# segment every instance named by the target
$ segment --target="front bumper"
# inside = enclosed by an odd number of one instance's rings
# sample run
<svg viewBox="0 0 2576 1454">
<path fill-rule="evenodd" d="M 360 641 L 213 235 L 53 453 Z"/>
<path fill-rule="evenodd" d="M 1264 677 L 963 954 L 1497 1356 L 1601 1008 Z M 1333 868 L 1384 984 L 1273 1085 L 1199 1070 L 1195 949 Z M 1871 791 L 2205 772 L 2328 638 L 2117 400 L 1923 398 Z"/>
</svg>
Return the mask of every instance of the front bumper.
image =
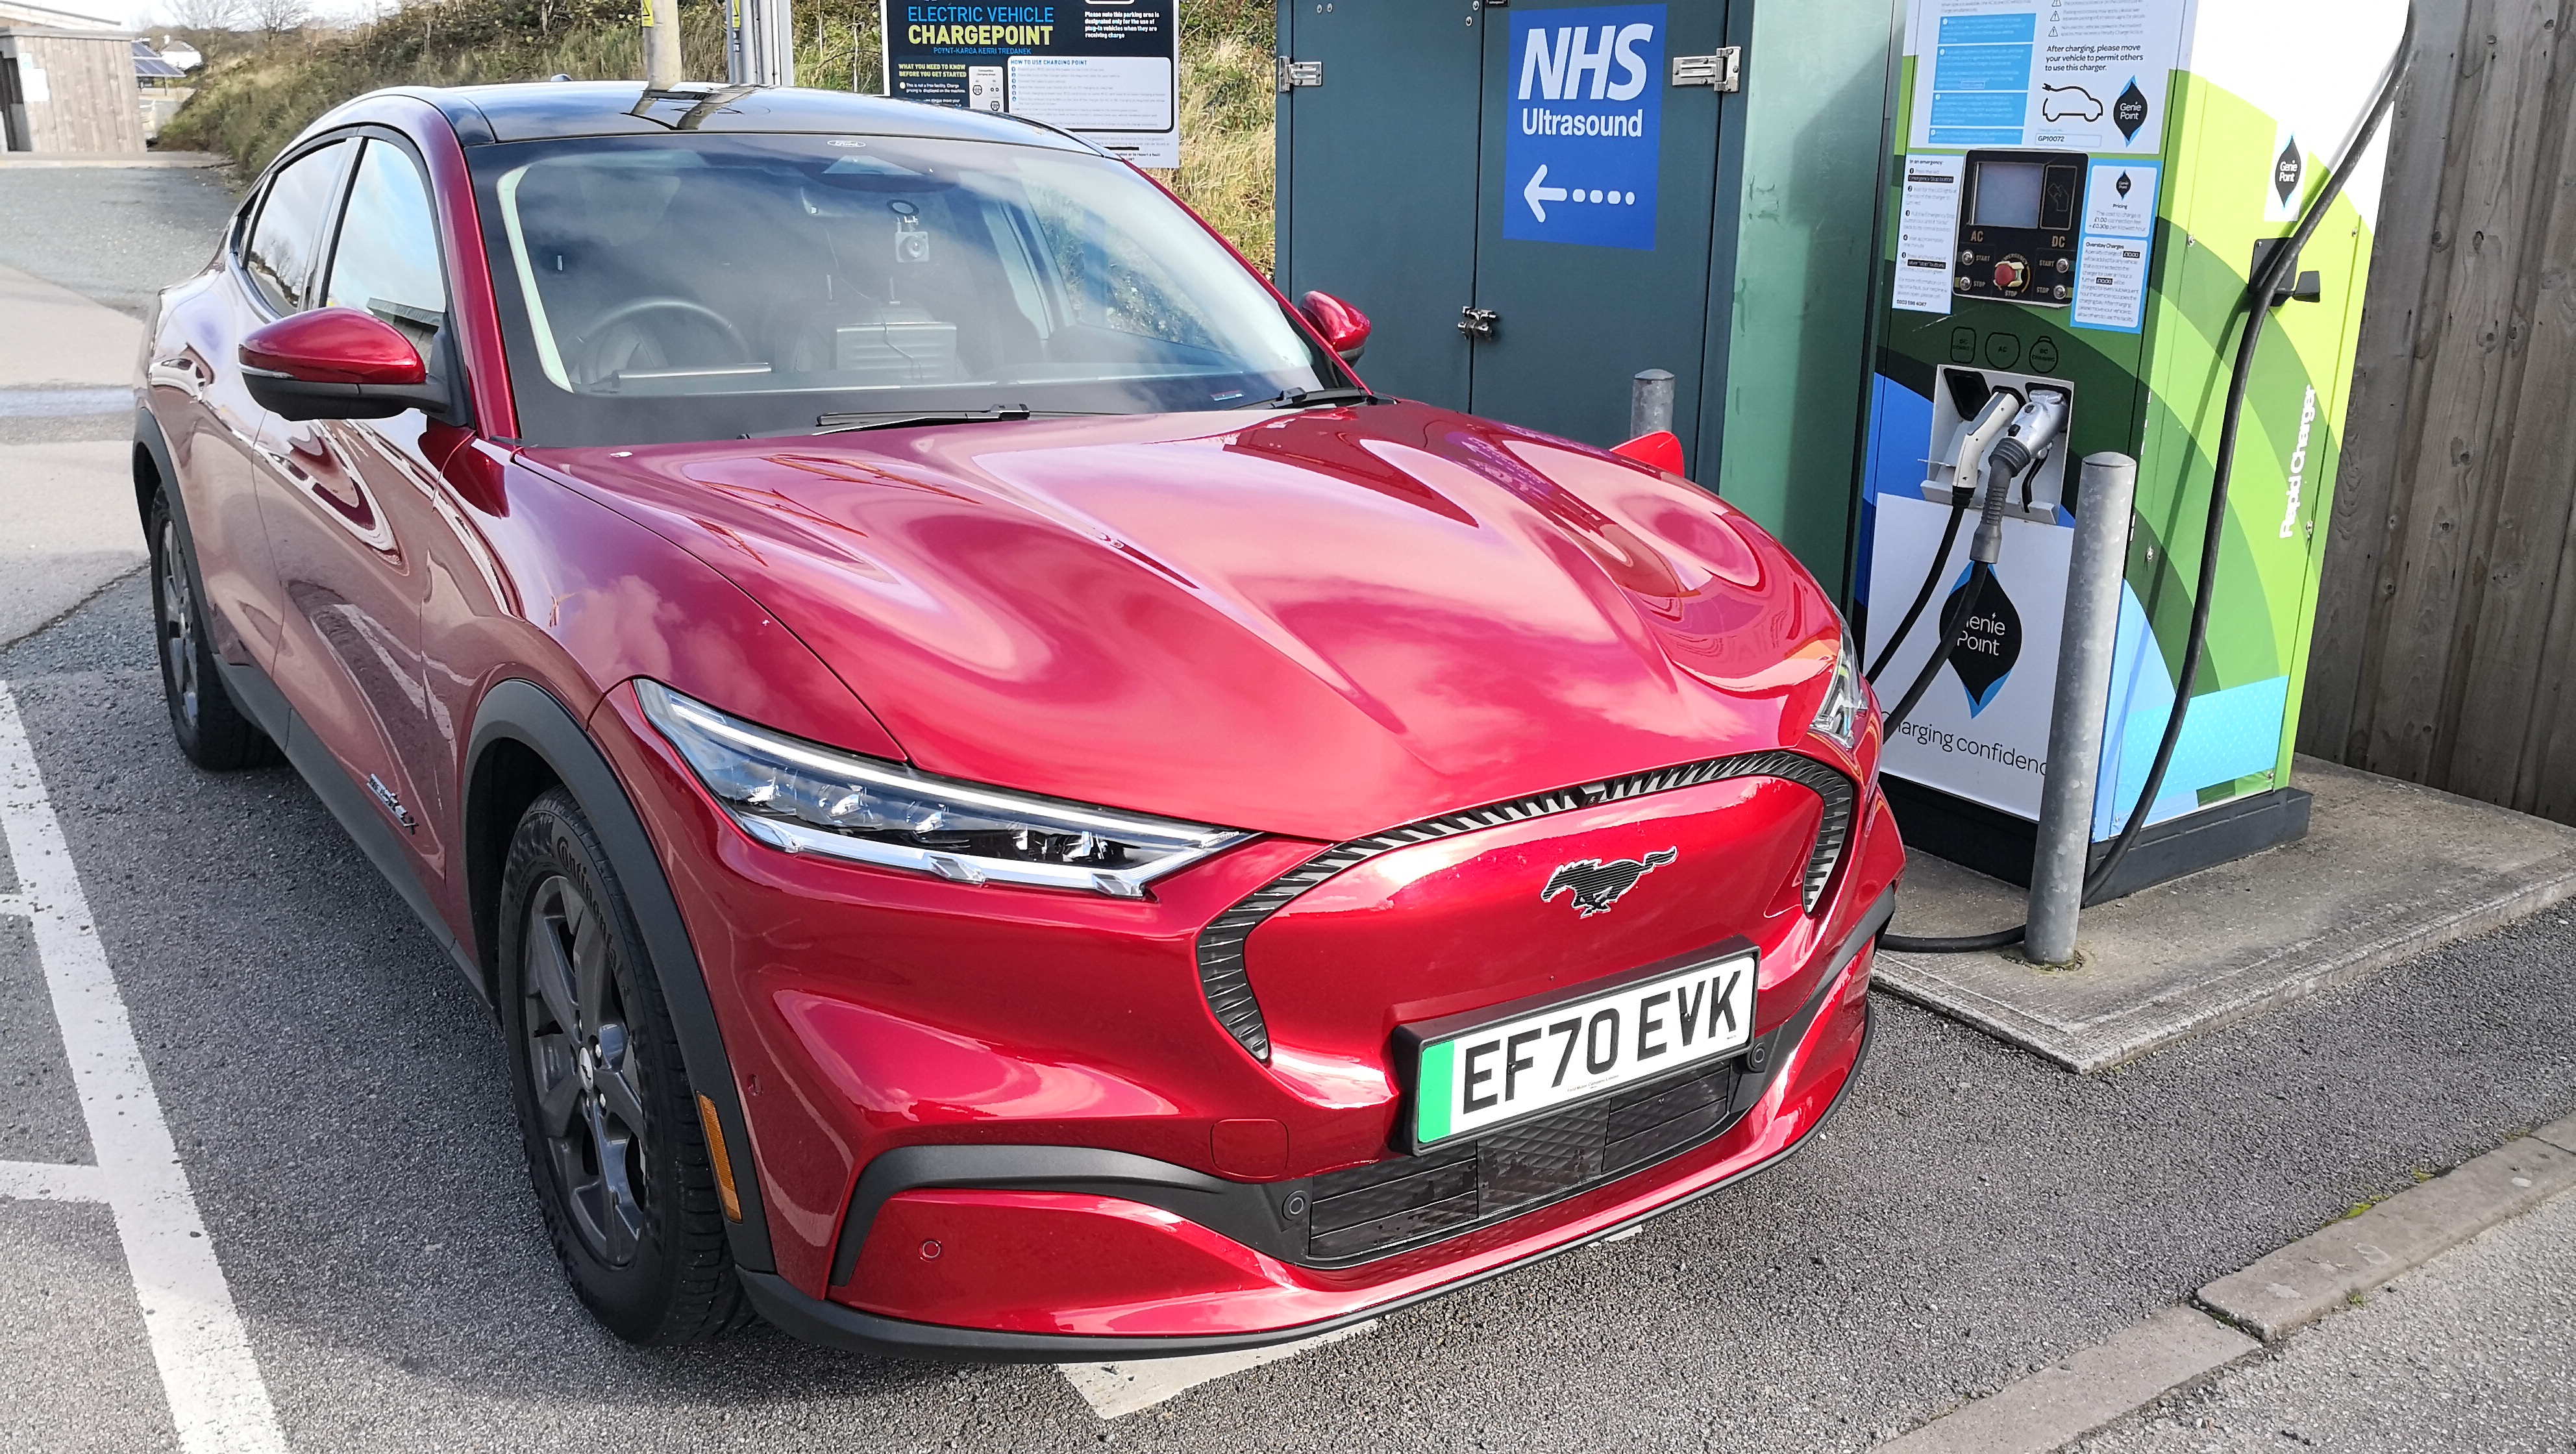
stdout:
<svg viewBox="0 0 2576 1454">
<path fill-rule="evenodd" d="M 1093 1361 L 1197 1355 L 1267 1346 L 1325 1334 L 1606 1238 L 1762 1172 L 1800 1150 L 1840 1104 L 1867 1055 L 1875 1020 L 1866 993 L 1875 941 L 1893 909 L 1892 889 L 1855 928 L 1811 1002 L 1791 1021 L 1756 1041 L 1745 1057 L 1766 1067 L 1739 1079 L 1741 1112 L 1696 1146 L 1646 1168 L 1569 1189 L 1563 1196 L 1408 1255 L 1369 1265 L 1358 1282 L 1288 1260 L 1311 1178 L 1266 1185 L 1230 1182 L 1149 1158 L 1076 1147 L 922 1145 L 882 1154 L 862 1177 L 844 1231 L 834 1284 L 849 1282 L 867 1248 L 872 1297 L 902 1299 L 905 1262 L 920 1264 L 922 1305 L 955 1315 L 987 1283 L 980 1327 L 905 1317 L 808 1296 L 774 1274 L 744 1273 L 745 1288 L 766 1319 L 806 1340 L 875 1353 L 972 1361 Z M 1152 1296 L 1120 1300 L 1118 1284 L 1130 1278 Z M 963 1270 L 953 1261 L 980 1257 L 989 1267 Z"/>
<path fill-rule="evenodd" d="M 1262 839 L 1166 882 L 1146 901 L 996 891 L 774 851 L 747 839 L 699 788 L 621 688 L 591 719 L 655 839 L 708 987 L 745 1121 L 774 1266 L 745 1268 L 750 1293 L 775 1323 L 822 1341 L 935 1356 L 1043 1359 L 1188 1353 L 1291 1340 L 1415 1301 L 1610 1232 L 1758 1170 L 1808 1136 L 1853 1074 L 1866 1034 L 1865 983 L 1903 857 L 1883 798 L 1865 776 L 1845 862 L 1817 913 L 1800 909 L 1794 870 L 1769 900 L 1756 881 L 1742 912 L 1769 915 L 1756 1041 L 1729 1074 L 1722 1117 L 1713 1092 L 1641 1162 L 1557 1182 L 1477 1219 L 1338 1253 L 1319 1242 L 1297 1199 L 1421 1164 L 1386 1150 L 1399 1103 L 1376 1014 L 1416 1020 L 1511 997 L 1512 987 L 1389 992 L 1375 963 L 1331 974 L 1330 920 L 1283 915 L 1264 933 L 1297 928 L 1307 965 L 1272 982 L 1287 1033 L 1263 1063 L 1211 1011 L 1197 955 L 1205 925 L 1327 846 Z M 1734 847 L 1803 861 L 1775 802 Z M 1552 911 L 1587 935 L 1650 930 L 1643 914 L 1580 920 L 1560 902 Z M 1476 903 L 1451 902 L 1488 945 L 1529 954 Z M 1399 974 L 1431 960 L 1410 942 L 1379 958 Z M 1597 950 L 1610 960 L 1650 962 L 1675 946 Z M 1491 899 L 1506 920 L 1528 884 Z M 1416 915 L 1414 934 L 1449 932 Z"/>
</svg>

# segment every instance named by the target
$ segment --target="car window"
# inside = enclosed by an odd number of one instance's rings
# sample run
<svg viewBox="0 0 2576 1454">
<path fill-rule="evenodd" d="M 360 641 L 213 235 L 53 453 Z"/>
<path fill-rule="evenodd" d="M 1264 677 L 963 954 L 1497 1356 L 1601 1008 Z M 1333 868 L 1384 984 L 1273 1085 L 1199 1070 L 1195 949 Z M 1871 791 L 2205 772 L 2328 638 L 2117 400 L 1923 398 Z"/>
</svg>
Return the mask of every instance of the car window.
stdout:
<svg viewBox="0 0 2576 1454">
<path fill-rule="evenodd" d="M 427 187 L 416 164 L 403 149 L 384 140 L 367 140 L 353 177 L 329 275 L 325 304 L 366 310 L 402 331 L 424 350 L 445 320 L 447 305 L 436 228 Z"/>
<path fill-rule="evenodd" d="M 354 148 L 348 142 L 335 142 L 294 161 L 271 180 L 243 258 L 244 266 L 272 308 L 284 314 L 312 307 L 311 295 L 322 238 L 322 233 L 343 167 Z"/>
<path fill-rule="evenodd" d="M 921 413 L 1026 409 L 1039 414 L 1111 414 L 1239 408 L 1349 379 L 1253 272 L 1166 195 L 1119 162 L 1058 147 L 925 138 L 704 134 L 570 139 L 473 148 L 467 162 L 475 171 L 523 437 L 542 443 L 631 443 L 786 434 Z"/>
</svg>

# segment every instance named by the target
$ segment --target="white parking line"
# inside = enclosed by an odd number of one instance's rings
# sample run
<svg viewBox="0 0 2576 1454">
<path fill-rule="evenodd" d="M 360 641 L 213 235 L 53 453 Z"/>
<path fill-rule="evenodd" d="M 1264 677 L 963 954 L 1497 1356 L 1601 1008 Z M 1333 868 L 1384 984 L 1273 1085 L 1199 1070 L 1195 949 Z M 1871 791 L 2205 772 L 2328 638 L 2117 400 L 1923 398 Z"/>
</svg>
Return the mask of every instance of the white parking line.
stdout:
<svg viewBox="0 0 2576 1454">
<path fill-rule="evenodd" d="M 14 1162 L 0 1162 L 0 1199 L 40 1200 L 105 1203 L 110 1200 L 106 1178 L 101 1168 L 94 1165 Z"/>
<path fill-rule="evenodd" d="M 24 1196 L 51 1181 L 54 1200 L 105 1200 L 112 1209 L 182 1447 L 192 1454 L 283 1454 L 285 1445 L 265 1386 L 190 1190 L 10 690 L 0 682 L 0 824 L 19 883 L 6 907 L 29 920 L 97 1163 L 94 1168 L 0 1167 L 0 1188 Z"/>
<path fill-rule="evenodd" d="M 1297 1355 L 1302 1352 L 1369 1331 L 1378 1324 L 1372 1319 L 1298 1342 L 1248 1351 L 1123 1363 L 1059 1364 L 1059 1371 L 1104 1421 L 1149 1408 L 1203 1383 Z"/>
</svg>

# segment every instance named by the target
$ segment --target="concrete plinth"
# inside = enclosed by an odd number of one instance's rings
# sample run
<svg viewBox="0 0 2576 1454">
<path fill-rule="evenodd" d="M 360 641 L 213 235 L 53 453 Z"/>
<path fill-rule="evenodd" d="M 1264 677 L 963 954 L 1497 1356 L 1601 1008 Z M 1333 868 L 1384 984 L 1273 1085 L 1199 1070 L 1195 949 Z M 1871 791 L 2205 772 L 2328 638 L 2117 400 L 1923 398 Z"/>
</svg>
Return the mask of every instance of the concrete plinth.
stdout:
<svg viewBox="0 0 2576 1454">
<path fill-rule="evenodd" d="M 2194 1035 L 2537 912 L 2576 892 L 2576 829 L 2302 756 L 2294 782 L 2314 794 L 2313 825 L 2306 839 L 2084 911 L 2076 968 L 2043 970 L 2010 951 L 1947 955 L 1881 953 L 1876 978 L 1887 989 L 2080 1072 L 2106 1069 Z M 1895 918 L 1897 932 L 1918 936 L 1980 933 L 2022 921 L 2024 891 L 1919 853 L 1909 866 Z"/>
</svg>

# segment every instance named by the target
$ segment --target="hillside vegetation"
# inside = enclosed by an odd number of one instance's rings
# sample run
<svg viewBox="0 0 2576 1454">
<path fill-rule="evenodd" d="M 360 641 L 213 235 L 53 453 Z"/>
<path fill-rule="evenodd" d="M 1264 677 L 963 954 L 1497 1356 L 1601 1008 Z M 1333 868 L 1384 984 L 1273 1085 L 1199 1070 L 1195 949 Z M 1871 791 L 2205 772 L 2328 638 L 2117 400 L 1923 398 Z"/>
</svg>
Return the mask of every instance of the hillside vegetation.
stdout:
<svg viewBox="0 0 2576 1454">
<path fill-rule="evenodd" d="M 640 79 L 644 70 L 637 0 L 410 0 L 382 19 L 345 34 L 205 45 L 211 61 L 195 95 L 162 133 L 161 147 L 221 152 L 256 173 L 315 118 L 346 98 L 386 86 L 471 84 L 539 79 L 560 73 L 579 79 Z M 1272 256 L 1272 6 L 1269 0 L 1183 0 L 1183 166 L 1171 180 L 1177 191 L 1262 267 Z M 796 0 L 797 74 L 800 85 L 875 93 L 882 84 L 877 0 Z M 722 79 L 725 44 L 723 0 L 680 0 L 684 62 L 690 78 Z"/>
</svg>

